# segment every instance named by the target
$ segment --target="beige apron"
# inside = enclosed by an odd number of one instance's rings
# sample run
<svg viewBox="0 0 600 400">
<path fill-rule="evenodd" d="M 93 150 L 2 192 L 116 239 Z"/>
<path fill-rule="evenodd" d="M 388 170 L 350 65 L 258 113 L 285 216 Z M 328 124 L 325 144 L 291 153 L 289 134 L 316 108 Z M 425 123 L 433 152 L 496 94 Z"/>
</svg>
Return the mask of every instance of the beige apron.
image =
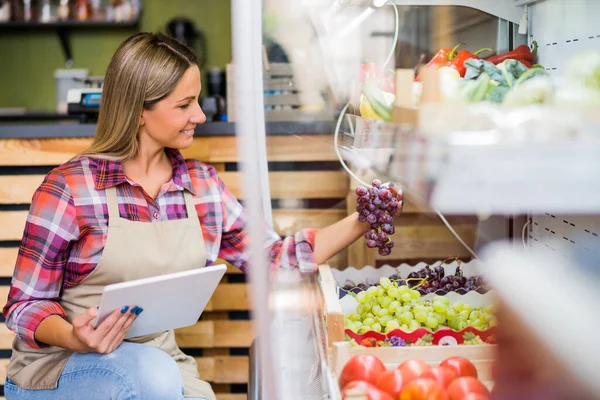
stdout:
<svg viewBox="0 0 600 400">
<path fill-rule="evenodd" d="M 75 286 L 64 290 L 59 302 L 67 314 L 67 319 L 70 323 L 74 317 L 87 309 L 98 305 L 104 286 L 109 284 L 204 267 L 206 260 L 206 249 L 199 220 L 194 206 L 192 196 L 187 190 L 184 194 L 188 218 L 153 223 L 132 221 L 120 218 L 117 201 L 116 187 L 106 188 L 107 205 L 109 214 L 108 225 L 108 234 L 101 259 L 94 271 Z M 32 349 L 18 339 L 14 339 L 12 359 L 7 370 L 8 378 L 18 386 L 25 389 L 56 389 L 62 371 L 72 352 L 53 346 L 41 349 Z M 182 374 L 185 390 L 185 397 L 202 397 L 214 400 L 215 396 L 209 384 L 200 379 L 196 362 L 192 357 L 187 356 L 178 348 L 173 331 L 169 331 L 130 339 L 128 341 L 155 346 L 170 354 L 177 362 Z"/>
</svg>

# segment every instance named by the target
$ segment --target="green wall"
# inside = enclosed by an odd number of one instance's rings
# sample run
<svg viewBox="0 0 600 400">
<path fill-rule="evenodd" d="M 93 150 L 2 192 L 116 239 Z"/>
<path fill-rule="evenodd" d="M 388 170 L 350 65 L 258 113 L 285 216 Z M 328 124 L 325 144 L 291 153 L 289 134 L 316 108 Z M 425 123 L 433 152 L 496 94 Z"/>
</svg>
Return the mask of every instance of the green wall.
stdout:
<svg viewBox="0 0 600 400">
<path fill-rule="evenodd" d="M 143 0 L 143 10 L 139 27 L 130 29 L 76 29 L 71 32 L 70 40 L 74 63 L 73 68 L 87 68 L 91 76 L 100 76 L 104 74 L 111 56 L 121 42 L 138 31 L 156 31 L 162 29 L 171 18 L 184 15 L 195 21 L 196 26 L 205 33 L 208 50 L 206 68 L 216 66 L 223 67 L 231 60 L 231 43 L 230 0 Z M 56 90 L 54 74 L 55 69 L 65 68 L 64 58 L 58 37 L 52 29 L 43 29 L 26 31 L 0 31 L 0 107 L 25 107 L 32 110 L 54 111 L 56 107 Z"/>
</svg>

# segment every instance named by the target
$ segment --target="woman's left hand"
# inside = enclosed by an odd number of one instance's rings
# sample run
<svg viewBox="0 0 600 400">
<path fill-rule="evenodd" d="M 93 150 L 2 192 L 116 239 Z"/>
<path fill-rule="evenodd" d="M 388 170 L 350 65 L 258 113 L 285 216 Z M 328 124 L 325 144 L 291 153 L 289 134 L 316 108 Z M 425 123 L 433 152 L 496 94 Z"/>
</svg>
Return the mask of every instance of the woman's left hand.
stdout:
<svg viewBox="0 0 600 400">
<path fill-rule="evenodd" d="M 403 195 L 399 188 L 395 184 L 391 183 L 390 182 L 389 187 L 389 188 L 393 195 L 398 201 L 397 214 L 401 213 L 403 209 L 404 200 Z"/>
</svg>

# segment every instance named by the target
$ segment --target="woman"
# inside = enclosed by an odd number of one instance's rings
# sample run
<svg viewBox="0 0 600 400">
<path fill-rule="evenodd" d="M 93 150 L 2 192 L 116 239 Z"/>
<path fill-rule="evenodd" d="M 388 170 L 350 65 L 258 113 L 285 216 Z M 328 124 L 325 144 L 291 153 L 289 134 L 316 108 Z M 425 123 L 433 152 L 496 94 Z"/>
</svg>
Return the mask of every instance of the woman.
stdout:
<svg viewBox="0 0 600 400">
<path fill-rule="evenodd" d="M 94 329 L 92 325 L 103 287 L 109 284 L 211 265 L 220 256 L 244 271 L 249 256 L 244 250 L 246 217 L 241 206 L 217 176 L 215 169 L 196 160 L 184 160 L 179 151 L 191 145 L 195 126 L 206 121 L 198 103 L 201 87 L 200 74 L 194 53 L 178 42 L 161 34 L 139 33 L 126 40 L 115 53 L 107 69 L 95 139 L 88 150 L 49 173 L 33 197 L 7 303 L 4 308 L 7 327 L 17 333 L 5 388 L 6 399 L 169 399 L 188 398 L 215 399 L 210 385 L 200 379 L 195 362 L 177 347 L 172 331 L 122 341 L 129 327 L 143 310 L 135 305 L 125 305 Z M 355 214 L 329 227 L 319 230 L 307 229 L 283 240 L 269 231 L 266 246 L 275 266 L 298 267 L 308 272 L 360 237 L 368 229 Z M 144 248 L 161 249 L 151 256 Z"/>
</svg>

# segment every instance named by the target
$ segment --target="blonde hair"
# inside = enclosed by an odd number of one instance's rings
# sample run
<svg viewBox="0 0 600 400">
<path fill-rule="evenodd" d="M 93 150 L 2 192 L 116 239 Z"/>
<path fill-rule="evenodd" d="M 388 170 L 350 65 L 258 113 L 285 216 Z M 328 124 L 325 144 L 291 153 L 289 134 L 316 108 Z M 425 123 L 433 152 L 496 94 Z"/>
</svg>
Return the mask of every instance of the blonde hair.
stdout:
<svg viewBox="0 0 600 400">
<path fill-rule="evenodd" d="M 178 41 L 161 33 L 147 33 L 143 32 L 132 36 L 122 43 L 113 56 L 108 66 L 103 86 L 96 132 L 91 146 L 80 154 L 120 160 L 128 160 L 137 156 L 139 150 L 138 137 L 139 122 L 143 110 L 150 110 L 161 100 L 170 94 L 189 67 L 198 63 L 193 51 Z"/>
</svg>

